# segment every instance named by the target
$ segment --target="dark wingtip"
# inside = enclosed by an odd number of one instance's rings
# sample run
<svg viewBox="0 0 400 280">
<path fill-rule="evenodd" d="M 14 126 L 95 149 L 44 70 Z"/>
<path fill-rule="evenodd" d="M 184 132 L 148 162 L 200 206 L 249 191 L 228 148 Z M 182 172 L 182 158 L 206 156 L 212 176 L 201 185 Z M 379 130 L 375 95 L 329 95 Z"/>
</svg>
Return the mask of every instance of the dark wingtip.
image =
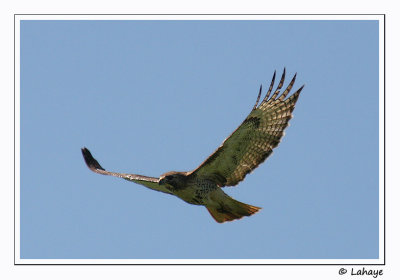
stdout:
<svg viewBox="0 0 400 280">
<path fill-rule="evenodd" d="M 255 105 L 254 105 L 252 110 L 255 110 L 257 108 L 260 98 L 262 91 L 262 85 L 261 83 L 259 93 L 257 98 L 256 101 Z"/>
<path fill-rule="evenodd" d="M 274 83 L 275 81 L 276 75 L 276 71 L 275 69 L 271 82 L 272 87 Z"/>
<path fill-rule="evenodd" d="M 299 97 L 301 92 L 305 85 L 301 86 L 294 94 L 295 97 L 294 98 L 295 102 L 297 102 L 297 100 Z"/>
<path fill-rule="evenodd" d="M 82 153 L 83 156 L 86 164 L 89 168 L 90 169 L 96 169 L 105 170 L 101 166 L 96 159 L 94 159 L 90 151 L 85 147 L 81 149 Z"/>
</svg>

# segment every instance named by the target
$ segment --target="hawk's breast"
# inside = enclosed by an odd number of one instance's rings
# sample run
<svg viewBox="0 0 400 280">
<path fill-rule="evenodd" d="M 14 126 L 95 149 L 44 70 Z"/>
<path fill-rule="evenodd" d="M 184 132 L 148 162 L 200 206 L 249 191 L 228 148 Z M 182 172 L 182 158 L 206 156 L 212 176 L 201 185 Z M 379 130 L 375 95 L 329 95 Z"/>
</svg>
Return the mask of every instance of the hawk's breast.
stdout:
<svg viewBox="0 0 400 280">
<path fill-rule="evenodd" d="M 174 192 L 176 196 L 187 202 L 191 204 L 200 205 L 204 205 L 209 198 L 209 194 L 213 191 L 217 189 L 218 187 L 215 182 L 209 180 L 201 179 L 194 179 L 189 181 L 185 189 L 178 190 Z"/>
</svg>

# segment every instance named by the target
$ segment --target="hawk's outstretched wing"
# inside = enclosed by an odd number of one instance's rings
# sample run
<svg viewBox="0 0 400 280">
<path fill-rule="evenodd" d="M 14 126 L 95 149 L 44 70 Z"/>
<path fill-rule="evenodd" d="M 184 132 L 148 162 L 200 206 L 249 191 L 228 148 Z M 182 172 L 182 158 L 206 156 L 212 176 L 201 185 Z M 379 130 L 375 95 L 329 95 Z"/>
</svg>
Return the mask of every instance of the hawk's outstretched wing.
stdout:
<svg viewBox="0 0 400 280">
<path fill-rule="evenodd" d="M 274 74 L 268 91 L 264 99 L 258 105 L 263 87 L 260 87 L 260 91 L 256 103 L 248 116 L 238 128 L 223 142 L 221 146 L 198 167 L 188 174 L 194 176 L 198 176 L 216 181 L 219 186 L 234 186 L 244 179 L 246 175 L 252 171 L 272 153 L 272 149 L 278 145 L 284 133 L 284 129 L 288 126 L 288 122 L 292 117 L 292 112 L 301 91 L 304 85 L 288 98 L 286 98 L 292 88 L 296 78 L 296 74 L 284 92 L 279 96 L 280 90 L 283 85 L 285 77 L 285 71 L 284 69 L 279 85 L 270 98 L 274 83 L 276 72 Z"/>
<path fill-rule="evenodd" d="M 96 159 L 94 159 L 90 152 L 87 148 L 82 148 L 82 154 L 87 165 L 92 172 L 98 173 L 104 175 L 108 175 L 122 178 L 126 180 L 134 182 L 145 186 L 151 189 L 171 194 L 171 192 L 163 185 L 158 185 L 159 179 L 157 178 L 144 176 L 140 175 L 119 173 L 106 171 L 98 162 Z"/>
</svg>

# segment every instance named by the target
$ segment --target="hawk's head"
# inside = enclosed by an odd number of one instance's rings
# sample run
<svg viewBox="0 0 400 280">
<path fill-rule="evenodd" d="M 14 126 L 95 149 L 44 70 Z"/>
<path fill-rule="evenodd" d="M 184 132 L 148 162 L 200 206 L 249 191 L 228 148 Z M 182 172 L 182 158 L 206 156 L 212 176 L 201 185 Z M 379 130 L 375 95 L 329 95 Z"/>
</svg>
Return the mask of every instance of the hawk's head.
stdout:
<svg viewBox="0 0 400 280">
<path fill-rule="evenodd" d="M 159 179 L 159 185 L 165 185 L 170 186 L 174 189 L 182 189 L 186 187 L 186 183 L 187 179 L 186 172 L 178 172 L 172 171 L 161 175 Z"/>
</svg>

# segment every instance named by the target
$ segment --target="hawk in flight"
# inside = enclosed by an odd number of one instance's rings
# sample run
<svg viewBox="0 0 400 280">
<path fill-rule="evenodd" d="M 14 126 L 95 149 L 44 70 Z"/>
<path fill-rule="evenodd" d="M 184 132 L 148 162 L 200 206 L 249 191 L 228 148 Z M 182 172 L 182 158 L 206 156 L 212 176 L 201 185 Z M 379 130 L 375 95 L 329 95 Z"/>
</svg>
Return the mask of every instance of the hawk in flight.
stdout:
<svg viewBox="0 0 400 280">
<path fill-rule="evenodd" d="M 281 95 L 280 91 L 284 83 L 285 73 L 285 68 L 276 90 L 272 93 L 276 74 L 275 70 L 271 83 L 264 99 L 259 103 L 262 91 L 261 85 L 256 102 L 250 113 L 238 128 L 223 142 L 221 146 L 198 167 L 192 171 L 184 172 L 177 172 L 173 171 L 165 173 L 158 178 L 139 175 L 106 171 L 91 154 L 87 148 L 81 149 L 84 159 L 89 169 L 96 173 L 118 177 L 143 185 L 148 188 L 165 193 L 174 195 L 191 204 L 205 206 L 213 218 L 219 223 L 230 221 L 254 214 L 261 208 L 240 202 L 232 198 L 222 191 L 222 187 L 236 185 L 244 179 L 246 175 L 252 171 L 268 157 L 279 143 L 284 134 L 284 129 L 288 126 L 288 122 L 291 118 L 297 100 L 304 85 L 291 95 L 287 97 L 295 82 L 296 74 Z"/>
</svg>

